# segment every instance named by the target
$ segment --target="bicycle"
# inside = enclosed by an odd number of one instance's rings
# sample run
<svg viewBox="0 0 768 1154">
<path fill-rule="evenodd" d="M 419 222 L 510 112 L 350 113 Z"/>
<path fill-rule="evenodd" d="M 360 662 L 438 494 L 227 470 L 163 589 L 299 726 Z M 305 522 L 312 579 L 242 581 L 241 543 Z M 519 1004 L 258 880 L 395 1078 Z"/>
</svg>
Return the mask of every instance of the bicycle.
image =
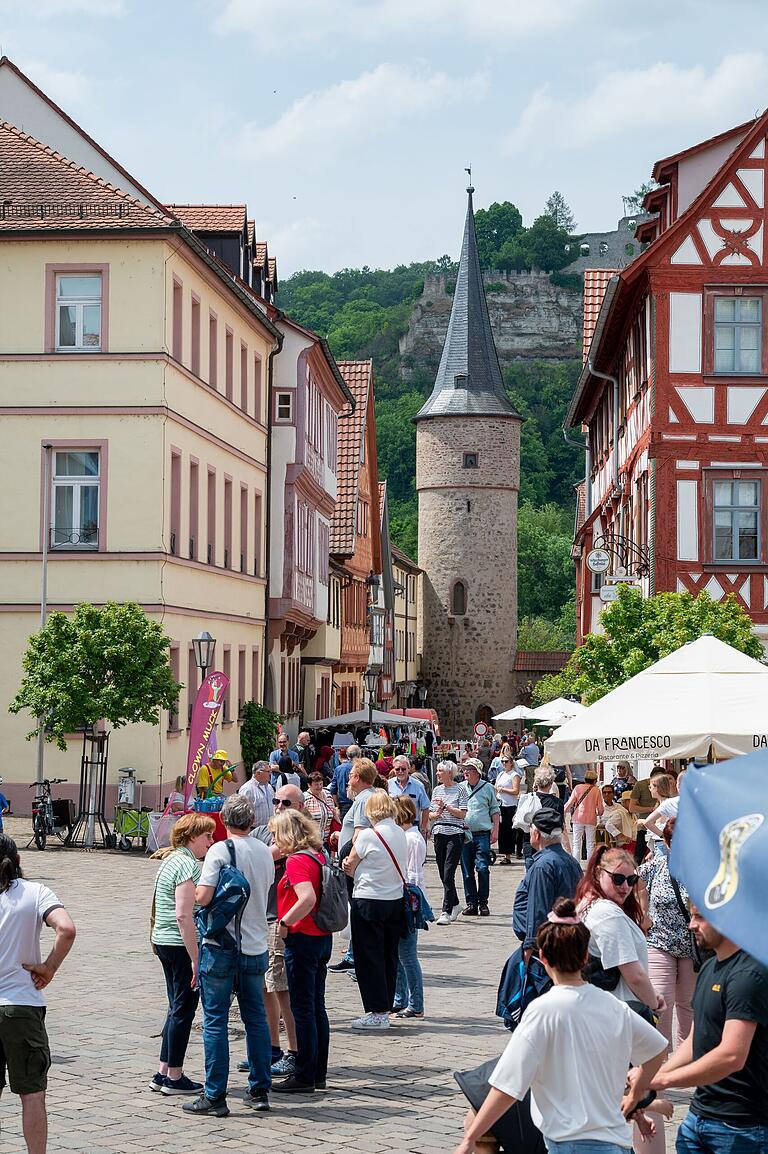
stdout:
<svg viewBox="0 0 768 1154">
<path fill-rule="evenodd" d="M 33 783 L 28 787 L 37 790 L 32 805 L 32 819 L 33 839 L 39 851 L 45 850 L 48 836 L 55 834 L 64 845 L 68 844 L 71 837 L 74 819 L 72 802 L 67 799 L 52 799 L 52 786 L 65 782 L 68 779 L 44 779 L 42 783 Z"/>
</svg>

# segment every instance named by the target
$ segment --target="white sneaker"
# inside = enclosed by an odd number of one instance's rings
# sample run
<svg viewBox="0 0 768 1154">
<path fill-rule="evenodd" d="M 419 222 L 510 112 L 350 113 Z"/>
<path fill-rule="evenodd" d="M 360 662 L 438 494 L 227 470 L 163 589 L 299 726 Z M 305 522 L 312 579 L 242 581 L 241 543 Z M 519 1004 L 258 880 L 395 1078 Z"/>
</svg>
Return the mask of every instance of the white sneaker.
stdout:
<svg viewBox="0 0 768 1154">
<path fill-rule="evenodd" d="M 451 911 L 448 919 L 452 922 L 456 921 L 460 914 L 461 910 L 461 903 L 455 905 Z"/>
<path fill-rule="evenodd" d="M 452 924 L 452 919 L 451 915 L 447 911 L 443 911 L 438 918 L 435 924 L 439 926 L 441 925 L 443 926 Z"/>
<path fill-rule="evenodd" d="M 363 1030 L 385 1030 L 390 1028 L 389 1015 L 385 1014 L 368 1013 L 357 1019 L 353 1020 L 352 1025 L 352 1029 Z"/>
</svg>

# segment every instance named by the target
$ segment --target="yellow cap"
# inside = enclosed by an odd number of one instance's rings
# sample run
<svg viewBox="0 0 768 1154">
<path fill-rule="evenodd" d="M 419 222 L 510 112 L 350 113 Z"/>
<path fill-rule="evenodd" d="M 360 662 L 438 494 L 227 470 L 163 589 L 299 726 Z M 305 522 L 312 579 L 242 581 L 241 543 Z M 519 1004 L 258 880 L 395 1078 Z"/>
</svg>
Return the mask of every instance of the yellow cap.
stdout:
<svg viewBox="0 0 768 1154">
<path fill-rule="evenodd" d="M 228 754 L 224 749 L 219 749 L 212 756 L 211 760 L 220 760 L 229 761 Z"/>
</svg>

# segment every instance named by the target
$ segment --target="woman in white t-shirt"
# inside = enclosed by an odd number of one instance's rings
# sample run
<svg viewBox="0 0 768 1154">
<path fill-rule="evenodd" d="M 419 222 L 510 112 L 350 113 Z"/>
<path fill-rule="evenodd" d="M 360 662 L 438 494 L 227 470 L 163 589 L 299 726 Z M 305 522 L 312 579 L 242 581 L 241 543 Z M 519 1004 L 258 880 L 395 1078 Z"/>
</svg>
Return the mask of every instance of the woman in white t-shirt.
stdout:
<svg viewBox="0 0 768 1154">
<path fill-rule="evenodd" d="M 512 855 L 516 853 L 519 859 L 522 855 L 522 831 L 515 830 L 513 826 L 521 788 L 522 772 L 516 765 L 508 745 L 501 753 L 500 764 L 501 768 L 496 777 L 494 785 L 501 809 L 498 848 L 501 856 L 498 865 L 512 865 Z"/>
<path fill-rule="evenodd" d="M 648 838 L 652 842 L 654 854 L 660 852 L 664 852 L 663 832 L 666 824 L 670 819 L 677 818 L 679 803 L 679 786 L 685 770 L 677 776 L 677 781 L 670 775 L 658 775 L 651 780 L 649 786 L 651 795 L 658 803 L 655 809 L 645 818 L 644 823 Z"/>
<path fill-rule="evenodd" d="M 424 1006 L 423 975 L 418 955 L 418 930 L 400 938 L 398 949 L 398 965 L 396 989 L 392 1016 L 397 1019 L 424 1018 Z M 426 842 L 416 824 L 417 812 L 413 799 L 407 796 L 401 796 L 395 799 L 396 821 L 405 834 L 407 846 L 407 860 L 406 879 L 408 883 L 424 888 L 424 864 L 426 856 Z"/>
<path fill-rule="evenodd" d="M 659 1032 L 626 1006 L 618 1006 L 609 994 L 585 983 L 580 973 L 586 961 L 590 933 L 577 914 L 574 899 L 558 898 L 537 934 L 537 952 L 554 984 L 551 990 L 531 1002 L 489 1079 L 491 1090 L 454 1154 L 473 1154 L 476 1140 L 497 1122 L 515 1101 L 519 1101 L 531 1090 L 531 1118 L 542 1133 L 550 1150 L 598 1149 L 604 1154 L 630 1154 L 632 1139 L 627 1122 L 664 1059 L 666 1041 Z M 630 1095 L 624 1092 L 629 1064 L 640 1066 Z M 642 1114 L 639 1122 L 646 1133 L 651 1128 Z"/>
<path fill-rule="evenodd" d="M 361 829 L 349 854 L 344 860 L 342 869 L 354 879 L 350 918 L 352 941 L 358 985 L 366 1014 L 351 1023 L 354 1029 L 388 1029 L 390 1012 L 395 998 L 400 935 L 404 927 L 403 885 L 407 866 L 407 845 L 405 833 L 395 823 L 395 804 L 385 790 L 373 789 L 365 804 L 365 815 L 371 824 L 371 829 Z"/>
<path fill-rule="evenodd" d="M 648 974 L 648 946 L 643 928 L 644 914 L 638 891 L 645 890 L 645 881 L 638 875 L 635 860 L 624 848 L 602 846 L 596 848 L 588 861 L 584 875 L 577 888 L 578 911 L 590 933 L 589 948 L 590 957 L 599 959 L 604 970 L 619 968 L 619 982 L 610 993 L 624 1003 L 638 1001 L 660 1014 L 665 1008 L 665 1001 L 654 989 Z M 646 1139 L 642 1147 L 645 1154 L 663 1154 L 665 1148 L 663 1130 L 659 1129 L 654 1138 Z"/>
</svg>

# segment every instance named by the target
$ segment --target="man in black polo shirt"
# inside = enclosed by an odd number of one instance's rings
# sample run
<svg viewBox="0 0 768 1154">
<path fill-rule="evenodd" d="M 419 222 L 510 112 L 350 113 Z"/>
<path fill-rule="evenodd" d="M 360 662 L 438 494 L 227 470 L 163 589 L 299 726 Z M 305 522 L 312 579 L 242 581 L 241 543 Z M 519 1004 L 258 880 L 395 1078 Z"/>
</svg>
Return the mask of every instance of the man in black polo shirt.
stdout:
<svg viewBox="0 0 768 1154">
<path fill-rule="evenodd" d="M 714 949 L 714 956 L 705 963 L 699 973 L 693 999 L 694 1024 L 691 1033 L 655 1077 L 651 1086 L 658 1091 L 674 1088 L 696 1087 L 689 1112 L 679 1128 L 676 1145 L 677 1154 L 764 1154 L 768 1149 L 768 969 L 724 937 L 691 905 L 690 927 L 700 948 Z"/>
</svg>

